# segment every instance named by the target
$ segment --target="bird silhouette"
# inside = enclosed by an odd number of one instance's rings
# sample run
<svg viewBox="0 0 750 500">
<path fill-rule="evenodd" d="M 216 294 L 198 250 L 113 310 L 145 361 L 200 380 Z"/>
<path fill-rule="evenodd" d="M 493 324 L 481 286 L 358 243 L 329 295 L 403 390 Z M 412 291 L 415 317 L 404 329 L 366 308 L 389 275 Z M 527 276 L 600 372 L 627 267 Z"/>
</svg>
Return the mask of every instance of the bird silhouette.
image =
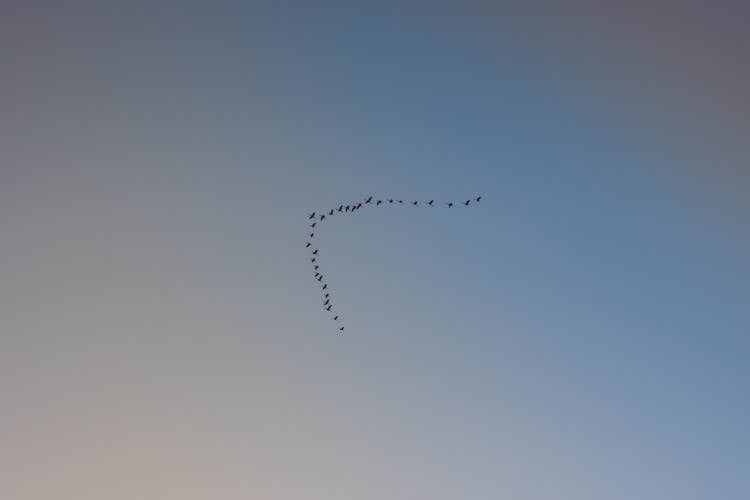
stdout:
<svg viewBox="0 0 750 500">
<path fill-rule="evenodd" d="M 319 268 L 319 266 L 318 265 L 314 265 L 314 270 L 320 269 Z"/>
<path fill-rule="evenodd" d="M 466 200 L 464 203 L 465 206 L 468 206 L 470 204 L 471 200 Z"/>
<path fill-rule="evenodd" d="M 311 246 L 311 243 L 309 242 L 307 242 L 305 246 L 307 248 Z"/>
<path fill-rule="evenodd" d="M 318 276 L 317 280 L 320 282 L 322 280 L 323 276 L 324 275 L 319 275 L 321 276 Z"/>
<path fill-rule="evenodd" d="M 377 200 L 376 205 L 377 206 L 381 204 L 382 204 L 382 200 Z"/>
<path fill-rule="evenodd" d="M 453 203 L 452 202 L 448 202 L 447 205 L 449 208 L 453 207 Z"/>
<path fill-rule="evenodd" d="M 334 214 L 334 210 L 332 208 L 329 212 L 329 216 L 332 216 Z"/>
<path fill-rule="evenodd" d="M 315 249 L 312 253 L 313 255 L 317 255 L 319 250 L 317 249 Z"/>
<path fill-rule="evenodd" d="M 315 228 L 315 227 L 317 224 L 317 222 L 315 222 L 311 224 L 310 225 L 311 228 Z"/>
<path fill-rule="evenodd" d="M 435 200 L 430 200 L 427 204 L 430 206 L 432 206 L 434 201 Z"/>
<path fill-rule="evenodd" d="M 358 209 L 362 208 L 362 204 L 361 202 L 357 204 L 357 209 Z"/>
<path fill-rule="evenodd" d="M 337 315 L 333 317 L 334 320 L 338 320 L 339 316 Z"/>
<path fill-rule="evenodd" d="M 325 309 L 328 311 L 330 311 L 332 307 L 332 305 L 328 305 Z"/>
<path fill-rule="evenodd" d="M 327 298 L 328 298 L 330 294 L 329 293 L 325 293 L 324 297 L 325 296 Z"/>
<path fill-rule="evenodd" d="M 327 284 L 324 284 L 322 288 L 324 290 L 328 289 L 327 288 Z"/>
<path fill-rule="evenodd" d="M 325 306 L 329 304 L 330 300 L 329 299 L 325 301 L 323 305 Z"/>
<path fill-rule="evenodd" d="M 309 215 L 309 219 L 314 219 L 316 214 L 314 211 L 313 213 Z"/>
<path fill-rule="evenodd" d="M 411 203 L 415 206 L 419 205 L 418 204 L 418 201 L 414 201 Z"/>
<path fill-rule="evenodd" d="M 394 201 L 394 199 L 389 199 L 388 201 L 391 205 Z"/>
<path fill-rule="evenodd" d="M 345 210 L 347 212 L 351 211 L 350 210 L 350 205 L 346 205 Z"/>
<path fill-rule="evenodd" d="M 317 260 L 313 257 L 311 260 L 312 263 L 315 263 L 316 261 Z"/>
<path fill-rule="evenodd" d="M 343 208 L 343 205 L 340 205 L 338 208 L 338 212 L 341 212 Z"/>
<path fill-rule="evenodd" d="M 371 195 L 370 197 L 366 199 L 365 204 L 370 204 L 373 198 Z"/>
<path fill-rule="evenodd" d="M 403 204 L 403 200 L 398 200 L 397 199 L 398 203 Z"/>
<path fill-rule="evenodd" d="M 344 327 L 340 327 L 339 330 L 343 332 L 344 331 Z"/>
<path fill-rule="evenodd" d="M 480 201 L 482 197 L 483 196 L 479 196 L 476 198 L 475 199 L 476 202 L 480 202 Z"/>
<path fill-rule="evenodd" d="M 323 214 L 321 214 L 320 217 L 320 221 L 326 220 L 325 219 L 326 216 Z"/>
</svg>

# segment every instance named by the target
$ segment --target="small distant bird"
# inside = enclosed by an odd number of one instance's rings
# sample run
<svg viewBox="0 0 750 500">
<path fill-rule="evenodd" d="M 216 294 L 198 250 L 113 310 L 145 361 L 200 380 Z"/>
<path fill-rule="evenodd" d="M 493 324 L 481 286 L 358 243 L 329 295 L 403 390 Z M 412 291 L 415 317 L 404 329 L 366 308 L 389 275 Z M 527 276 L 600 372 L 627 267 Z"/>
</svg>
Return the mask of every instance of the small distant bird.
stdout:
<svg viewBox="0 0 750 500">
<path fill-rule="evenodd" d="M 350 205 L 346 205 L 345 210 L 347 212 L 349 212 L 350 208 Z"/>
<path fill-rule="evenodd" d="M 418 204 L 418 201 L 414 201 L 411 203 L 415 206 L 419 205 Z"/>
<path fill-rule="evenodd" d="M 334 212 L 334 211 L 332 208 L 329 212 L 329 216 L 332 216 Z"/>
<path fill-rule="evenodd" d="M 309 219 L 314 219 L 316 214 L 314 211 L 313 214 L 312 212 L 309 216 Z"/>
<path fill-rule="evenodd" d="M 476 202 L 480 202 L 480 201 L 482 197 L 483 196 L 477 196 L 479 197 L 475 198 Z"/>
<path fill-rule="evenodd" d="M 323 305 L 325 306 L 329 304 L 330 300 L 329 299 L 325 301 Z"/>
<path fill-rule="evenodd" d="M 394 199 L 389 199 L 388 201 L 391 205 L 394 201 Z"/>
<path fill-rule="evenodd" d="M 343 208 L 343 205 L 340 205 L 338 208 L 338 212 L 341 212 Z"/>
<path fill-rule="evenodd" d="M 382 204 L 382 200 L 377 200 L 376 205 L 377 206 L 381 204 Z"/>
<path fill-rule="evenodd" d="M 327 298 L 328 298 L 330 294 L 329 293 L 325 293 L 324 297 L 325 296 Z"/>
<path fill-rule="evenodd" d="M 327 284 L 324 284 L 322 288 L 324 290 L 328 289 L 327 288 Z"/>
<path fill-rule="evenodd" d="M 432 206 L 434 201 L 435 200 L 430 200 L 427 204 L 430 206 Z"/>
<path fill-rule="evenodd" d="M 310 225 L 311 228 L 315 228 L 315 227 L 317 223 L 318 222 L 315 222 Z"/>
<path fill-rule="evenodd" d="M 398 200 L 397 199 L 398 203 L 403 204 L 403 200 Z"/>
<path fill-rule="evenodd" d="M 311 260 L 312 263 L 315 263 L 316 261 L 315 257 L 314 259 L 313 257 Z"/>
<path fill-rule="evenodd" d="M 311 242 L 307 242 L 305 246 L 307 248 L 309 248 L 311 246 Z"/>
<path fill-rule="evenodd" d="M 471 200 L 466 200 L 464 203 L 465 206 L 468 206 L 470 204 Z"/>
<path fill-rule="evenodd" d="M 310 235 L 309 235 L 312 239 L 314 237 L 314 233 L 310 233 Z"/>
<path fill-rule="evenodd" d="M 328 311 L 330 311 L 332 307 L 332 305 L 328 305 L 325 309 Z"/>
<path fill-rule="evenodd" d="M 453 202 L 448 202 L 447 205 L 449 208 L 453 207 Z"/>
<path fill-rule="evenodd" d="M 314 270 L 320 269 L 319 268 L 319 266 L 318 265 L 314 265 Z"/>
<path fill-rule="evenodd" d="M 325 219 L 326 216 L 323 214 L 321 214 L 320 217 L 320 221 L 326 220 Z"/>
<path fill-rule="evenodd" d="M 340 327 L 339 330 L 343 332 L 344 331 L 344 327 Z"/>
<path fill-rule="evenodd" d="M 362 207 L 362 203 L 360 203 L 362 202 L 358 203 L 357 208 L 358 209 L 360 209 Z"/>
<path fill-rule="evenodd" d="M 338 320 L 339 316 L 337 315 L 333 317 L 334 320 Z"/>
<path fill-rule="evenodd" d="M 367 204 L 371 203 L 371 202 L 373 198 L 373 196 L 370 196 L 370 197 L 366 199 L 365 204 Z"/>
<path fill-rule="evenodd" d="M 320 282 L 322 280 L 323 276 L 324 275 L 319 275 L 321 276 L 318 276 L 317 280 Z"/>
<path fill-rule="evenodd" d="M 315 273 L 314 274 L 315 278 L 316 277 L 320 275 L 320 274 L 321 273 L 317 272 Z"/>
<path fill-rule="evenodd" d="M 317 249 L 315 249 L 312 253 L 313 255 L 317 255 L 319 250 Z"/>
</svg>

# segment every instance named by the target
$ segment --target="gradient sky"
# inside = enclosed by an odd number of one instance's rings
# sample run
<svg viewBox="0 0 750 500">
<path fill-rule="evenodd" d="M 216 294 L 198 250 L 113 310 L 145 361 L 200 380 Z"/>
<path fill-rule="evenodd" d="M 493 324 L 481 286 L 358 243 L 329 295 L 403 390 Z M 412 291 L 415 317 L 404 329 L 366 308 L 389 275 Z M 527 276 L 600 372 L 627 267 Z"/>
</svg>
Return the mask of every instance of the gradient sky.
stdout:
<svg viewBox="0 0 750 500">
<path fill-rule="evenodd" d="M 0 27 L 0 498 L 18 500 L 247 499 L 536 499 L 746 500 L 750 495 L 750 363 L 750 149 L 750 41 L 743 2 L 573 2 L 563 4 L 483 3 L 156 2 L 5 2 Z M 304 244 L 307 212 L 369 195 L 445 199 L 484 194 L 483 204 L 468 211 L 377 210 L 334 220 L 317 235 L 326 274 L 348 328 L 338 337 L 320 303 Z"/>
</svg>

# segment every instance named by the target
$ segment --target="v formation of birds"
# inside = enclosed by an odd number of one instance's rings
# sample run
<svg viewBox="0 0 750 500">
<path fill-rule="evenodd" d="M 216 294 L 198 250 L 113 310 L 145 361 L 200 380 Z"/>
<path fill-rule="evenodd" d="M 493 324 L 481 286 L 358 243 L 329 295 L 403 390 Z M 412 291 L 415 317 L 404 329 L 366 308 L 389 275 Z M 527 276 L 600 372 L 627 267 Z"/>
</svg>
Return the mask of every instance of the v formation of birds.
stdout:
<svg viewBox="0 0 750 500">
<path fill-rule="evenodd" d="M 311 253 L 310 259 L 314 270 L 313 278 L 318 284 L 323 295 L 323 309 L 327 312 L 332 314 L 332 320 L 336 322 L 339 335 L 344 333 L 345 328 L 342 323 L 340 314 L 335 310 L 331 293 L 318 264 L 319 249 L 314 246 L 315 233 L 320 223 L 329 219 L 338 214 L 352 214 L 366 207 L 393 206 L 399 205 L 435 207 L 443 207 L 450 208 L 461 205 L 468 207 L 472 204 L 477 204 L 482 200 L 482 196 L 477 196 L 464 201 L 436 203 L 435 200 L 422 201 L 416 200 L 408 201 L 393 198 L 379 199 L 370 196 L 363 200 L 348 204 L 340 204 L 336 207 L 321 211 L 308 214 L 308 224 L 311 231 L 307 236 L 305 246 Z"/>
</svg>

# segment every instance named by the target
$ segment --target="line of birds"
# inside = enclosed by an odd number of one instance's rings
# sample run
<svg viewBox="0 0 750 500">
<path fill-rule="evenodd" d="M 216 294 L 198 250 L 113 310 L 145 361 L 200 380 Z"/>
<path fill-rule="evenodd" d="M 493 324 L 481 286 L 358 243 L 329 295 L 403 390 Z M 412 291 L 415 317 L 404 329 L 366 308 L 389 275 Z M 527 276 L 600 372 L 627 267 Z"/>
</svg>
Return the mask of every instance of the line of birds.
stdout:
<svg viewBox="0 0 750 500">
<path fill-rule="evenodd" d="M 305 248 L 309 249 L 313 247 L 312 241 L 315 236 L 315 231 L 319 224 L 337 213 L 353 213 L 367 206 L 378 206 L 387 204 L 391 204 L 419 206 L 420 202 L 417 200 L 406 202 L 401 199 L 395 199 L 391 198 L 383 199 L 375 199 L 372 195 L 363 200 L 363 201 L 339 206 L 320 212 L 313 212 L 308 215 L 308 221 L 313 220 L 308 226 L 314 230 L 308 234 Z M 311 261 L 314 273 L 313 278 L 320 284 L 323 297 L 323 309 L 328 312 L 332 312 L 333 306 L 331 299 L 331 293 L 327 284 L 324 280 L 324 276 L 320 271 L 320 267 L 318 263 L 319 248 L 310 249 L 311 255 Z M 456 203 L 452 201 L 442 203 L 448 208 L 452 208 L 456 205 L 461 204 L 468 207 L 472 203 L 478 203 L 482 200 L 482 196 L 478 196 Z M 422 202 L 424 206 L 434 207 L 441 206 L 435 204 L 435 200 L 431 200 Z M 336 313 L 331 318 L 340 324 L 340 315 Z M 343 334 L 345 328 L 342 324 L 338 329 L 339 334 Z"/>
</svg>

